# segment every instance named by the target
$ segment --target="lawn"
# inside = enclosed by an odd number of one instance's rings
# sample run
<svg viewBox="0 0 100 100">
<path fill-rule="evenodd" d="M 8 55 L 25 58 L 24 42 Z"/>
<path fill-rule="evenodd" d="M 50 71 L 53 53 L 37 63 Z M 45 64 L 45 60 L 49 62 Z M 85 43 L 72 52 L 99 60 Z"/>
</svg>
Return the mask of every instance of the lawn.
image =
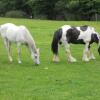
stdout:
<svg viewBox="0 0 100 100">
<path fill-rule="evenodd" d="M 97 51 L 97 45 L 95 44 L 92 45 L 92 49 L 96 57 L 96 59 L 86 63 L 87 62 L 82 62 L 82 55 L 84 46 L 82 45 L 71 45 L 71 47 L 72 55 L 77 59 L 77 63 L 70 63 L 67 61 L 65 52 L 63 46 L 60 47 L 59 54 L 61 62 L 57 63 L 53 63 L 52 60 L 51 43 L 54 31 L 61 26 L 65 24 L 76 25 L 74 26 L 83 25 L 90 25 L 94 27 L 99 33 L 100 31 L 100 22 L 77 21 L 52 21 L 42 20 L 22 19 L 21 19 L 0 18 L 0 24 L 6 23 L 9 22 L 14 23 L 17 25 L 25 25 L 29 30 L 34 38 L 35 41 L 38 48 L 39 46 L 40 50 L 40 57 L 41 63 L 39 66 L 35 66 L 27 49 L 24 45 L 22 48 L 22 64 L 18 64 L 17 61 L 17 49 L 15 44 L 12 45 L 13 59 L 13 63 L 10 63 L 7 56 L 7 53 L 4 46 L 3 41 L 0 37 L 0 100 L 100 100 L 100 57 Z"/>
</svg>

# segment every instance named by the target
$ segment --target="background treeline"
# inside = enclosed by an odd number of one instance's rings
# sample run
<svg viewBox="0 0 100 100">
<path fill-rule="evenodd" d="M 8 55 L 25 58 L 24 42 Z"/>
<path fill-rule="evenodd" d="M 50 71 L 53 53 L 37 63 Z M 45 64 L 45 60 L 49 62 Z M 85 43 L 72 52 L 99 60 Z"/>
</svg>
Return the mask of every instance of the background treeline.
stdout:
<svg viewBox="0 0 100 100">
<path fill-rule="evenodd" d="M 20 17 L 29 18 L 43 19 L 58 20 L 100 20 L 100 0 L 0 0 L 0 16 L 3 17 L 17 17 L 22 18 Z"/>
</svg>

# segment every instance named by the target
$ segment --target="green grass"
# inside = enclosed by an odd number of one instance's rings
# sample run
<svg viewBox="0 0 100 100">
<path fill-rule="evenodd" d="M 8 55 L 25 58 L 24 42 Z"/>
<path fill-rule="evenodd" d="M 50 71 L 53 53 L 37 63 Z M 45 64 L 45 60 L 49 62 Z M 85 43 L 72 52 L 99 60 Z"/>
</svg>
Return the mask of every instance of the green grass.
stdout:
<svg viewBox="0 0 100 100">
<path fill-rule="evenodd" d="M 0 18 L 0 24 L 10 22 L 14 23 L 18 25 L 24 25 L 28 28 L 35 40 L 37 45 L 40 49 L 40 53 L 41 65 L 39 66 L 35 66 L 25 46 L 22 47 L 22 64 L 18 64 L 17 61 L 17 51 L 16 44 L 12 45 L 13 59 L 15 60 L 11 64 L 8 60 L 7 53 L 4 46 L 3 41 L 0 37 L 0 100 L 100 100 L 100 57 L 98 54 L 97 49 L 97 45 L 93 43 L 92 49 L 96 57 L 96 60 L 93 60 L 87 63 L 81 61 L 82 57 L 82 54 L 84 46 L 82 45 L 71 45 L 71 49 L 73 56 L 77 59 L 77 63 L 69 63 L 66 58 L 66 55 L 64 51 L 64 47 L 62 46 L 61 45 L 59 54 L 61 62 L 57 63 L 53 63 L 52 60 L 52 53 L 50 47 L 52 39 L 53 33 L 56 29 L 65 24 L 75 25 L 75 26 L 88 24 L 86 25 L 89 25 L 94 26 L 99 33 L 100 31 L 100 22 L 96 22 L 78 21 L 53 21 L 41 20 L 21 19 Z"/>
</svg>

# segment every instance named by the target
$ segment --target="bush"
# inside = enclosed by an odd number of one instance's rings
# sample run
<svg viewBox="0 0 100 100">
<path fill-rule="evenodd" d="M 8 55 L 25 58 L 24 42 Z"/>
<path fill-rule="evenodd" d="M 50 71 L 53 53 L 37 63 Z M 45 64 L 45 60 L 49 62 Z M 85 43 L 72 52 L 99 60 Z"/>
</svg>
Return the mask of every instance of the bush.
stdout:
<svg viewBox="0 0 100 100">
<path fill-rule="evenodd" d="M 12 11 L 6 12 L 5 17 L 18 18 L 26 18 L 27 16 L 25 12 L 18 10 L 14 10 Z"/>
</svg>

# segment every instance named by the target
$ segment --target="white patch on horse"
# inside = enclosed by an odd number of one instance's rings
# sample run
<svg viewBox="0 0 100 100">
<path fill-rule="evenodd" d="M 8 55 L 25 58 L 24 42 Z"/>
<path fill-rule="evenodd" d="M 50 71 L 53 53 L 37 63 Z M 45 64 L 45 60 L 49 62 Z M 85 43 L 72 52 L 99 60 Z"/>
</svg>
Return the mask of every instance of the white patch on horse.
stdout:
<svg viewBox="0 0 100 100">
<path fill-rule="evenodd" d="M 83 39 L 85 43 L 86 42 L 89 42 L 91 39 L 91 35 L 93 32 L 89 26 L 86 31 L 81 31 L 79 27 L 78 28 L 76 27 L 80 32 L 80 34 L 78 38 L 79 39 Z"/>
<path fill-rule="evenodd" d="M 71 28 L 71 26 L 69 25 L 65 25 L 61 27 L 62 29 L 62 34 L 63 32 L 62 36 L 61 41 L 66 41 L 67 40 L 66 36 L 67 30 Z"/>
</svg>

